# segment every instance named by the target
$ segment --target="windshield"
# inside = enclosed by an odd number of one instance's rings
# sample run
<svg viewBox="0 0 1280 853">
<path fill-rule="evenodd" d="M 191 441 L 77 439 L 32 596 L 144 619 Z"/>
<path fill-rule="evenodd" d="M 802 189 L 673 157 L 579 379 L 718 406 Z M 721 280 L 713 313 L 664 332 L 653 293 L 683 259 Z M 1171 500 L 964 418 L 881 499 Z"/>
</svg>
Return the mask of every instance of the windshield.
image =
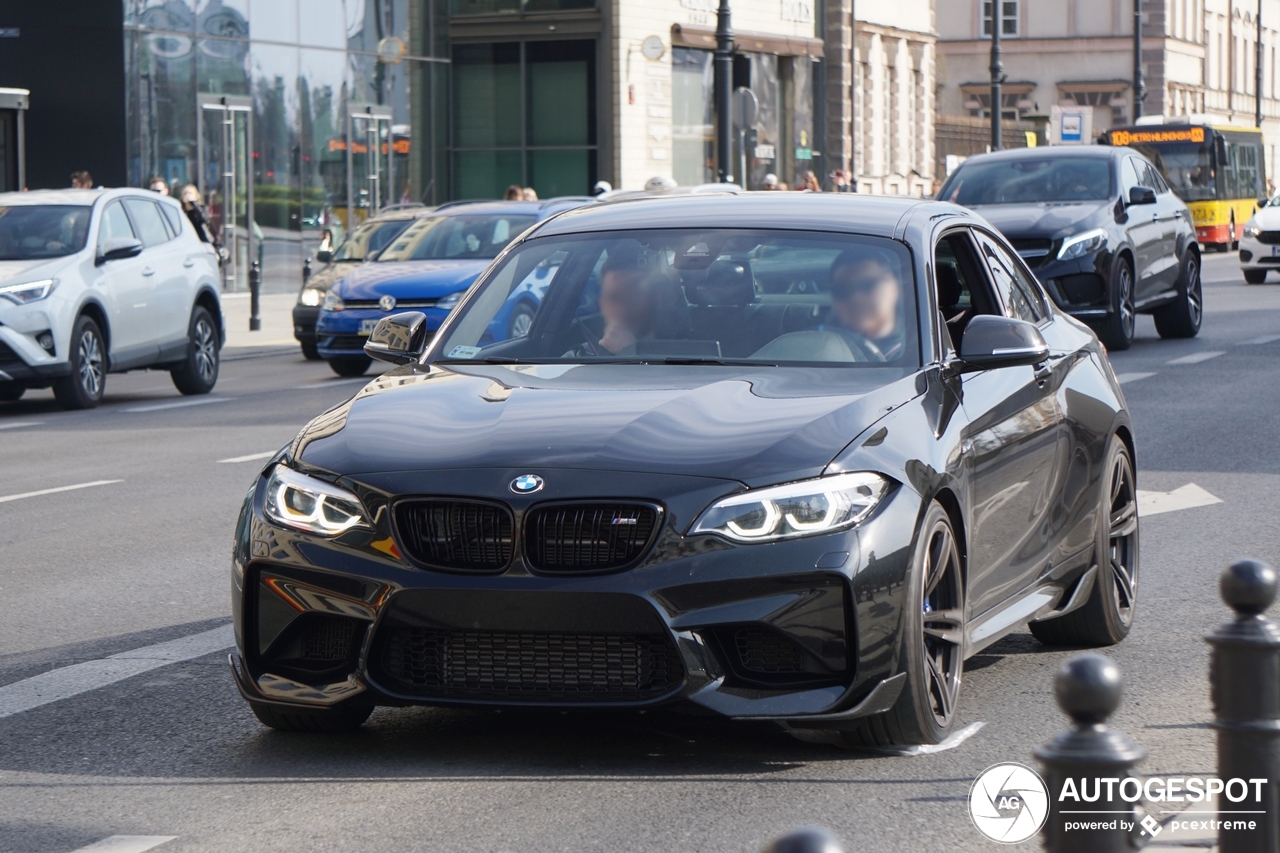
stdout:
<svg viewBox="0 0 1280 853">
<path fill-rule="evenodd" d="M 622 232 L 536 239 L 519 247 L 491 271 L 450 324 L 436 353 L 439 360 L 556 363 L 623 362 L 698 364 L 740 363 L 891 367 L 914 370 L 919 366 L 913 274 L 907 247 L 889 239 L 848 235 L 740 230 L 675 230 Z"/>
<path fill-rule="evenodd" d="M 381 250 L 387 245 L 411 223 L 411 219 L 365 222 L 356 228 L 334 256 L 334 261 L 363 261 L 370 253 Z"/>
<path fill-rule="evenodd" d="M 1154 164 L 1177 195 L 1185 201 L 1206 200 L 1215 198 L 1212 150 L 1208 143 L 1188 143 L 1134 144 L 1129 145 L 1143 154 Z"/>
<path fill-rule="evenodd" d="M 30 260 L 65 256 L 81 250 L 85 247 L 92 208 L 85 206 L 59 205 L 21 205 L 0 208 L 0 260 Z"/>
<path fill-rule="evenodd" d="M 941 194 L 940 198 L 968 207 L 980 205 L 1102 200 L 1112 195 L 1109 160 L 1095 157 L 1057 157 L 1023 158 L 977 161 L 963 164 L 948 181 Z"/>
<path fill-rule="evenodd" d="M 385 250 L 377 258 L 378 262 L 392 261 L 458 259 L 491 259 L 496 257 L 508 243 L 533 224 L 537 217 L 533 215 L 487 214 L 424 217 L 416 220 Z"/>
</svg>

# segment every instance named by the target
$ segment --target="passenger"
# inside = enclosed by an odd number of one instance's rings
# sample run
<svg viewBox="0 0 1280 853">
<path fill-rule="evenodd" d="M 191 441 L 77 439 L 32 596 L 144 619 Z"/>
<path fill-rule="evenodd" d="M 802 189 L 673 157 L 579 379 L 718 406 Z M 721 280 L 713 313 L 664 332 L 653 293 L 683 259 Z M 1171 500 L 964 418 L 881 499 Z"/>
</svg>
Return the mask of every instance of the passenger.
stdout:
<svg viewBox="0 0 1280 853">
<path fill-rule="evenodd" d="M 892 361 L 901 354 L 905 342 L 899 316 L 901 284 L 895 271 L 895 265 L 888 257 L 873 249 L 851 249 L 844 251 L 833 261 L 830 270 L 831 311 L 822 329 L 838 334 L 850 344 L 855 353 L 864 352 L 873 360 Z"/>
</svg>

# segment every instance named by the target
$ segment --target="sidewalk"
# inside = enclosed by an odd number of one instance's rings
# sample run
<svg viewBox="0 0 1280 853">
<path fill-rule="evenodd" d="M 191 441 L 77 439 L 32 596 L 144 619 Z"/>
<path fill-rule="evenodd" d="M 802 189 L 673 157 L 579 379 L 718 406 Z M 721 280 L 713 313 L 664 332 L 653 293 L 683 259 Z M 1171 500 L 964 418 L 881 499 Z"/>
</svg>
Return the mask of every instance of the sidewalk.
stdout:
<svg viewBox="0 0 1280 853">
<path fill-rule="evenodd" d="M 292 308 L 296 300 L 296 294 L 265 294 L 260 297 L 261 330 L 253 332 L 249 331 L 250 302 L 249 293 L 223 293 L 221 299 L 227 330 L 224 358 L 246 357 L 258 350 L 272 351 L 297 348 L 298 344 L 293 335 L 292 318 Z"/>
</svg>

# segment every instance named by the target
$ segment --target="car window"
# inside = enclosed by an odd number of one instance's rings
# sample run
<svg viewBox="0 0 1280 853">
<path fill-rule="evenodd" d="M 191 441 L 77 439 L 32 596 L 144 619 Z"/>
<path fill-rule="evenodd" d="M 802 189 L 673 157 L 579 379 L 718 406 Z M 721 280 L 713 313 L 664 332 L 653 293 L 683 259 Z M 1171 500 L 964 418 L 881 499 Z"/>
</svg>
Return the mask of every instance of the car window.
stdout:
<svg viewBox="0 0 1280 853">
<path fill-rule="evenodd" d="M 0 260 L 27 260 L 65 256 L 81 250 L 86 243 L 91 211 L 89 206 L 53 205 L 14 205 L 0 207 Z"/>
<path fill-rule="evenodd" d="M 944 329 L 955 349 L 959 349 L 966 328 L 973 316 L 984 314 L 1002 314 L 1002 308 L 990 291 L 987 276 L 982 273 L 982 263 L 978 258 L 975 245 L 967 230 L 959 229 L 944 235 L 935 247 L 934 266 L 936 298 Z"/>
<path fill-rule="evenodd" d="M 1044 308 L 1038 297 L 1037 286 L 1026 278 L 1026 274 L 1012 256 L 988 234 L 976 232 L 984 261 L 991 273 L 992 280 L 1004 305 L 1008 316 L 1033 323 L 1038 323 L 1045 318 Z"/>
<path fill-rule="evenodd" d="M 1107 199 L 1112 192 L 1110 168 L 1108 160 L 1095 156 L 1024 156 L 1019 158 L 975 159 L 962 164 L 952 175 L 939 193 L 939 198 L 965 206 L 1099 200 Z"/>
<path fill-rule="evenodd" d="M 1161 175 L 1160 171 L 1149 163 L 1145 166 L 1148 173 L 1147 179 L 1151 187 L 1159 194 L 1163 194 L 1171 190 Z"/>
<path fill-rule="evenodd" d="M 341 246 L 334 256 L 335 261 L 364 261 L 368 254 L 383 249 L 414 220 L 408 219 L 367 222 L 358 227 Z"/>
<path fill-rule="evenodd" d="M 1128 199 L 1130 189 L 1143 185 L 1139 169 L 1142 164 L 1133 157 L 1124 157 L 1121 162 L 1120 175 L 1122 198 Z"/>
<path fill-rule="evenodd" d="M 98 249 L 101 250 L 109 240 L 120 238 L 137 238 L 128 217 L 119 201 L 111 202 L 104 210 L 99 227 L 98 244 Z"/>
<path fill-rule="evenodd" d="M 467 215 L 451 215 L 424 217 L 416 220 L 395 239 L 377 258 L 378 263 L 412 260 L 477 259 L 491 259 L 496 257 L 509 242 L 535 223 L 536 215 L 508 214 L 485 214 Z"/>
<path fill-rule="evenodd" d="M 170 232 L 174 237 L 179 236 L 182 232 L 182 223 L 183 215 L 179 210 L 168 204 L 161 204 L 160 207 L 170 228 Z"/>
<path fill-rule="evenodd" d="M 1161 186 L 1161 182 L 1156 171 L 1150 164 L 1143 161 L 1134 160 L 1134 164 L 1139 173 L 1139 177 L 1141 185 L 1151 189 L 1158 194 L 1162 192 Z"/>
<path fill-rule="evenodd" d="M 168 242 L 170 236 L 157 205 L 153 202 L 145 199 L 132 199 L 125 199 L 123 203 L 128 212 L 140 239 L 147 249 Z"/>
<path fill-rule="evenodd" d="M 905 245 L 891 239 L 847 234 L 714 228 L 702 230 L 639 230 L 534 239 L 520 245 L 483 278 L 454 316 L 435 353 L 438 358 L 461 361 L 495 360 L 543 363 L 624 362 L 637 363 L 757 362 L 767 366 L 792 365 L 878 367 L 909 373 L 920 365 L 912 258 Z M 805 286 L 764 288 L 757 267 L 775 282 L 806 282 Z"/>
</svg>

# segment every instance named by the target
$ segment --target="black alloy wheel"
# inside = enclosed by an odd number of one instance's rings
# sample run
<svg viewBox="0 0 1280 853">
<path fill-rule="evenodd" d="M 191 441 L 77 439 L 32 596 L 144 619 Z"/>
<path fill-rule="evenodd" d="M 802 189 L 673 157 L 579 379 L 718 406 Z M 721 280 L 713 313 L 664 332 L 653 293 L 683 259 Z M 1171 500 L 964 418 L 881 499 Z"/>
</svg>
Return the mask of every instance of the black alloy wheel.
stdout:
<svg viewBox="0 0 1280 853">
<path fill-rule="evenodd" d="M 1189 338 L 1197 335 L 1201 326 L 1203 315 L 1203 293 L 1199 257 L 1193 248 L 1187 248 L 1178 279 L 1176 301 L 1155 311 L 1153 317 L 1157 331 L 1162 338 Z"/>
<path fill-rule="evenodd" d="M 1136 310 L 1134 301 L 1133 272 L 1129 262 L 1122 258 L 1115 264 L 1110 291 L 1111 299 L 1110 311 L 1099 332 L 1099 337 L 1110 351 L 1121 351 L 1129 349 L 1133 340 L 1136 321 Z"/>
<path fill-rule="evenodd" d="M 96 407 L 100 402 L 104 393 L 107 368 L 105 344 L 100 329 L 91 317 L 80 315 L 74 324 L 71 337 L 70 374 L 56 380 L 53 386 L 55 398 L 64 409 L 84 409 Z"/>
<path fill-rule="evenodd" d="M 935 501 L 930 504 L 917 535 L 917 544 L 904 602 L 901 659 L 908 679 L 894 707 L 884 714 L 862 720 L 856 730 L 839 733 L 842 745 L 853 747 L 940 743 L 950 732 L 956 713 L 962 681 L 965 627 L 965 590 L 961 551 L 952 521 L 944 508 Z"/>
<path fill-rule="evenodd" d="M 1030 627 L 1037 639 L 1046 644 L 1094 646 L 1114 645 L 1126 637 L 1132 626 L 1137 603 L 1139 552 L 1139 524 L 1135 473 L 1128 449 L 1118 436 L 1113 436 L 1107 458 L 1106 474 L 1101 484 L 1099 519 L 1095 549 L 1096 572 L 1092 592 L 1083 606 L 1063 616 L 1042 622 L 1033 622 Z"/>
<path fill-rule="evenodd" d="M 217 328 L 211 314 L 203 307 L 197 305 L 192 314 L 189 326 L 189 338 L 187 356 L 181 364 L 170 371 L 175 386 L 183 395 L 199 395 L 209 393 L 216 384 L 219 372 L 219 345 Z"/>
</svg>

